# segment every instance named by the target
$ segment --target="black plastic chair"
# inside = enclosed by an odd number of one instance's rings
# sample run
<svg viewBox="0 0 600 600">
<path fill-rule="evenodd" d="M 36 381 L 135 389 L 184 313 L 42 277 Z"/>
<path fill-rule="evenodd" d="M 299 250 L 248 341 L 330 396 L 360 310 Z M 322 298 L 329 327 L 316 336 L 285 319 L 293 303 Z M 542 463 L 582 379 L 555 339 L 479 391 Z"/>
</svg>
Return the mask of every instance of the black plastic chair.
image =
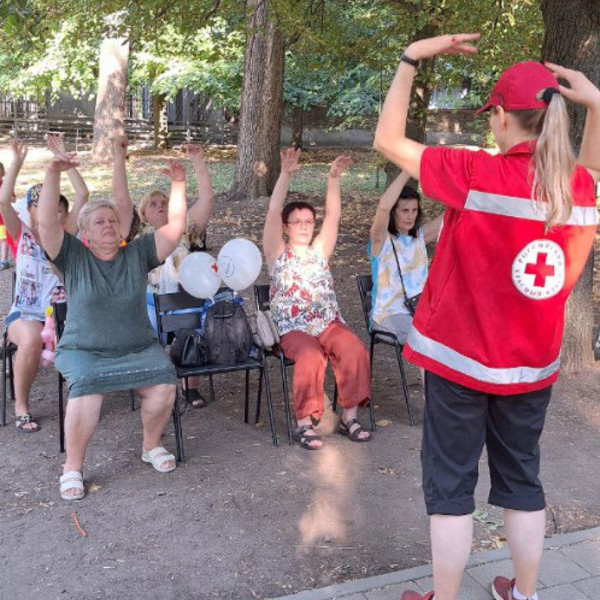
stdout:
<svg viewBox="0 0 600 600">
<path fill-rule="evenodd" d="M 409 390 L 408 388 L 402 355 L 403 344 L 400 343 L 395 335 L 391 333 L 383 331 L 373 330 L 371 326 L 371 319 L 370 315 L 372 306 L 371 295 L 373 284 L 371 275 L 357 275 L 356 278 L 366 326 L 370 336 L 370 351 L 371 379 L 373 375 L 373 363 L 374 347 L 378 344 L 383 344 L 394 347 L 401 377 L 401 381 L 407 409 L 409 420 L 411 427 L 415 425 L 411 407 Z"/>
<path fill-rule="evenodd" d="M 257 358 L 249 357 L 246 361 L 230 365 L 208 364 L 195 367 L 182 367 L 175 365 L 177 376 L 185 381 L 185 393 L 187 397 L 190 388 L 188 378 L 196 376 L 209 376 L 211 397 L 214 402 L 214 386 L 212 380 L 212 375 L 242 371 L 245 371 L 245 389 L 244 422 L 248 424 L 249 414 L 249 376 L 251 370 L 259 370 L 259 375 L 256 416 L 255 423 L 259 421 L 260 411 L 260 403 L 262 395 L 262 383 L 264 378 L 273 446 L 278 445 L 268 373 L 264 354 L 261 350 Z M 158 328 L 159 340 L 166 345 L 171 341 L 175 332 L 181 329 L 196 329 L 198 325 L 199 312 L 186 312 L 174 314 L 170 311 L 179 311 L 185 309 L 202 308 L 205 301 L 194 297 L 184 291 L 165 294 L 155 294 L 155 306 Z"/>
<path fill-rule="evenodd" d="M 286 371 L 287 367 L 294 366 L 294 361 L 286 357 L 281 346 L 278 344 L 269 350 L 263 350 L 267 357 L 276 357 L 279 363 L 282 382 L 282 387 L 288 432 L 288 444 L 293 445 L 293 427 L 291 413 L 291 404 Z M 263 312 L 270 310 L 270 287 L 268 284 L 254 285 L 254 291 L 256 306 L 256 310 Z M 338 392 L 337 383 L 334 377 L 334 388 L 332 404 L 333 411 L 337 412 L 337 402 Z M 371 403 L 369 406 L 371 418 L 371 429 L 374 430 L 374 420 Z"/>
<path fill-rule="evenodd" d="M 60 452 L 65 453 L 64 411 L 64 386 L 65 380 L 61 373 L 57 369 L 58 377 L 58 395 L 59 427 L 59 434 Z M 67 316 L 67 302 L 61 302 L 52 304 L 57 342 L 61 337 L 63 333 Z M 184 460 L 182 439 L 181 426 L 179 414 L 179 408 L 176 399 L 176 404 L 173 410 L 173 417 L 178 456 L 177 459 L 180 463 Z M 135 411 L 135 390 L 130 389 L 130 400 L 131 410 Z"/>
<path fill-rule="evenodd" d="M 294 365 L 295 362 L 285 357 L 283 350 L 279 344 L 269 349 L 263 349 L 266 358 L 273 357 L 277 359 L 279 364 L 282 384 L 282 388 L 288 435 L 288 444 L 293 445 L 293 426 L 292 421 L 290 396 L 286 372 L 286 368 Z M 254 286 L 254 292 L 256 307 L 257 311 L 264 312 L 270 310 L 270 286 L 266 284 Z"/>
</svg>

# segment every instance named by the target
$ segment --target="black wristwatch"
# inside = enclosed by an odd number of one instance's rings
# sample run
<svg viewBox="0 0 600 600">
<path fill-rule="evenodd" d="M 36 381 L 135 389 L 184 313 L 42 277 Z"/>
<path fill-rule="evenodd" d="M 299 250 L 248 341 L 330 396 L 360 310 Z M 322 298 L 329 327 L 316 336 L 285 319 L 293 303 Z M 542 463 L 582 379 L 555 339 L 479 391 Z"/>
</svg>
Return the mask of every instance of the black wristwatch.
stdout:
<svg viewBox="0 0 600 600">
<path fill-rule="evenodd" d="M 411 58 L 405 54 L 403 53 L 400 59 L 401 61 L 406 63 L 416 68 L 419 66 L 419 60 L 416 60 Z"/>
</svg>

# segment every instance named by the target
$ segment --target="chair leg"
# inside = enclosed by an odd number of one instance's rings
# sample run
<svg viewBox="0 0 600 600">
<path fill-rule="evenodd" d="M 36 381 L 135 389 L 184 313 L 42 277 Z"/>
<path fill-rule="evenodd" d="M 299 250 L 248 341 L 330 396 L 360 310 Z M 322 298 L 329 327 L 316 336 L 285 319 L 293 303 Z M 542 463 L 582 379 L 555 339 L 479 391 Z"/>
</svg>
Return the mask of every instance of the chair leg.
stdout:
<svg viewBox="0 0 600 600">
<path fill-rule="evenodd" d="M 287 374 L 284 357 L 281 354 L 279 357 L 284 403 L 288 435 L 288 444 L 293 446 L 293 428 L 291 412 L 291 408 L 290 397 L 287 378 Z"/>
<path fill-rule="evenodd" d="M 213 379 L 212 373 L 210 376 L 209 374 L 209 386 L 210 392 L 211 402 L 215 403 L 215 395 Z"/>
<path fill-rule="evenodd" d="M 247 368 L 245 371 L 245 393 L 244 416 L 244 422 L 248 424 L 249 414 L 249 371 Z M 260 381 L 259 384 L 260 386 Z"/>
<path fill-rule="evenodd" d="M 185 462 L 185 458 L 183 437 L 180 411 L 179 406 L 179 392 L 176 390 L 175 401 L 172 412 L 175 435 L 177 455 L 177 461 L 181 463 Z"/>
<path fill-rule="evenodd" d="M 270 383 L 268 371 L 266 361 L 266 357 L 263 356 L 262 362 L 263 364 L 262 373 L 264 377 L 268 411 L 271 429 L 272 437 L 272 441 L 274 446 L 278 446 L 278 441 L 277 437 L 276 426 L 274 416 L 273 403 L 271 393 Z"/>
<path fill-rule="evenodd" d="M 371 392 L 372 390 L 373 369 L 374 347 L 374 337 L 375 336 L 371 335 L 370 346 L 370 372 Z M 369 405 L 369 409 L 371 429 L 372 433 L 376 431 L 376 425 L 374 409 L 374 401 L 372 396 Z"/>
<path fill-rule="evenodd" d="M 263 374 L 261 369 L 259 372 L 258 388 L 257 395 L 256 407 L 255 420 L 255 424 L 258 424 L 260 418 L 262 398 L 263 378 Z M 250 371 L 246 371 L 247 375 Z"/>
<path fill-rule="evenodd" d="M 135 402 L 135 391 L 136 390 L 132 389 L 130 391 L 130 400 L 131 410 L 133 413 L 136 409 Z"/>
<path fill-rule="evenodd" d="M 7 358 L 6 337 L 5 340 L 5 345 L 2 351 L 2 416 L 2 426 L 6 426 L 7 397 L 7 369 L 8 363 Z"/>
<path fill-rule="evenodd" d="M 401 354 L 401 347 L 399 344 L 395 344 L 396 353 L 399 367 L 401 375 L 401 380 L 406 403 L 410 426 L 413 427 L 415 423 L 411 407 L 410 396 L 409 389 L 407 384 L 405 371 Z"/>
<path fill-rule="evenodd" d="M 59 372 L 58 379 L 58 401 L 59 423 L 59 438 L 60 452 L 63 453 L 65 452 L 65 431 L 64 408 L 64 379 Z"/>
<path fill-rule="evenodd" d="M 338 412 L 337 411 L 338 390 L 337 382 L 334 374 L 334 388 L 333 399 L 332 408 L 334 413 Z"/>
</svg>

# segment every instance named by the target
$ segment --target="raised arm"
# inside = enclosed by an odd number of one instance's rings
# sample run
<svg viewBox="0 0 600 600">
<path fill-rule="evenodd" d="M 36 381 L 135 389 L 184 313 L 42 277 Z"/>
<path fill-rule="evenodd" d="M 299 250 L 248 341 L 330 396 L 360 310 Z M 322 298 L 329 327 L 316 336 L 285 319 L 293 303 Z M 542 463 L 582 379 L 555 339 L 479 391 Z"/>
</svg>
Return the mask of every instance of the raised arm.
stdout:
<svg viewBox="0 0 600 600">
<path fill-rule="evenodd" d="M 476 49 L 467 42 L 480 38 L 480 33 L 467 34 L 444 35 L 416 41 L 409 45 L 406 49 L 384 103 L 375 134 L 374 148 L 390 161 L 406 171 L 416 179 L 420 179 L 420 167 L 421 157 L 426 146 L 406 137 L 406 124 L 410 100 L 410 95 L 416 67 L 406 61 L 418 61 L 432 57 L 439 54 L 475 53 Z"/>
<path fill-rule="evenodd" d="M 185 230 L 186 224 L 187 209 L 186 190 L 186 174 L 185 169 L 181 163 L 171 160 L 168 167 L 164 172 L 171 180 L 171 190 L 168 209 L 168 220 L 166 224 L 155 231 L 155 238 L 157 257 L 162 262 L 176 249 Z"/>
<path fill-rule="evenodd" d="M 198 199 L 189 210 L 189 218 L 196 228 L 199 233 L 203 233 L 206 229 L 214 208 L 214 193 L 212 188 L 210 175 L 204 159 L 203 151 L 199 146 L 190 144 L 188 147 L 188 157 L 193 167 L 198 187 Z"/>
<path fill-rule="evenodd" d="M 294 174 L 300 170 L 299 159 L 301 150 L 290 148 L 281 153 L 281 171 L 270 199 L 267 214 L 263 231 L 263 249 L 268 267 L 276 260 L 286 247 L 283 238 L 282 210 L 288 192 L 291 180 Z"/>
<path fill-rule="evenodd" d="M 374 219 L 370 230 L 371 252 L 373 256 L 378 256 L 388 235 L 388 228 L 390 213 L 399 197 L 400 193 L 410 178 L 408 172 L 402 171 L 384 192 L 379 201 Z"/>
<path fill-rule="evenodd" d="M 44 182 L 40 194 L 37 210 L 37 223 L 41 244 L 50 259 L 54 259 L 59 253 L 64 237 L 64 231 L 58 219 L 58 215 L 60 191 L 60 177 L 62 172 L 75 168 L 79 165 L 74 159 L 74 154 L 61 154 L 53 157 L 47 167 Z"/>
<path fill-rule="evenodd" d="M 425 243 L 429 243 L 437 240 L 443 222 L 444 212 L 435 218 L 425 223 L 423 227 L 424 231 L 424 235 Z"/>
<path fill-rule="evenodd" d="M 77 223 L 77 218 L 80 211 L 89 198 L 89 190 L 82 176 L 75 167 L 66 171 L 75 193 L 74 201 L 69 211 L 64 228 L 69 234 L 76 235 L 78 230 Z M 63 138 L 61 134 L 53 133 L 48 133 L 47 146 L 54 156 L 61 156 L 66 154 Z"/>
<path fill-rule="evenodd" d="M 587 111 L 580 151 L 577 162 L 588 170 L 596 182 L 600 179 L 600 91 L 583 73 L 550 63 L 544 63 L 557 77 L 565 79 L 571 87 L 559 86 L 561 95 L 570 100 L 586 107 Z"/>
<path fill-rule="evenodd" d="M 124 240 L 128 237 L 131 228 L 133 217 L 133 205 L 129 193 L 127 178 L 126 166 L 128 142 L 127 138 L 123 136 L 117 136 L 113 141 L 113 175 L 112 182 L 113 198 L 117 207 L 117 211 L 121 227 L 121 234 Z"/>
<path fill-rule="evenodd" d="M 11 141 L 12 161 L 5 175 L 0 191 L 0 210 L 7 232 L 13 239 L 17 240 L 21 224 L 18 214 L 12 203 L 16 180 L 24 162 L 28 151 L 27 146 L 20 140 L 15 139 Z"/>
<path fill-rule="evenodd" d="M 341 177 L 343 173 L 353 162 L 351 158 L 346 156 L 339 156 L 334 161 L 329 170 L 326 196 L 325 211 L 325 215 L 321 229 L 313 242 L 313 246 L 319 247 L 325 256 L 329 258 L 333 252 L 336 244 L 341 216 Z"/>
</svg>

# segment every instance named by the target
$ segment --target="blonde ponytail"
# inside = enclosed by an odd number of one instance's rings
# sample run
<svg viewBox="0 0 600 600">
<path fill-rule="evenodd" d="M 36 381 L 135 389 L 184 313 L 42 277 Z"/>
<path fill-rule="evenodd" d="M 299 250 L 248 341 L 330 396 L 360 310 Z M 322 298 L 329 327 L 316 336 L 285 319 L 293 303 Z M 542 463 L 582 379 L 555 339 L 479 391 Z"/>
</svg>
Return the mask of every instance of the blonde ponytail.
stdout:
<svg viewBox="0 0 600 600">
<path fill-rule="evenodd" d="M 532 187 L 532 199 L 546 211 L 546 228 L 564 223 L 569 219 L 572 209 L 572 197 L 571 180 L 576 164 L 576 159 L 569 136 L 569 120 L 564 99 L 557 92 L 552 98 L 547 109 L 540 109 L 517 111 L 513 112 L 522 128 L 537 135 L 536 149 L 532 161 L 533 178 Z"/>
</svg>

